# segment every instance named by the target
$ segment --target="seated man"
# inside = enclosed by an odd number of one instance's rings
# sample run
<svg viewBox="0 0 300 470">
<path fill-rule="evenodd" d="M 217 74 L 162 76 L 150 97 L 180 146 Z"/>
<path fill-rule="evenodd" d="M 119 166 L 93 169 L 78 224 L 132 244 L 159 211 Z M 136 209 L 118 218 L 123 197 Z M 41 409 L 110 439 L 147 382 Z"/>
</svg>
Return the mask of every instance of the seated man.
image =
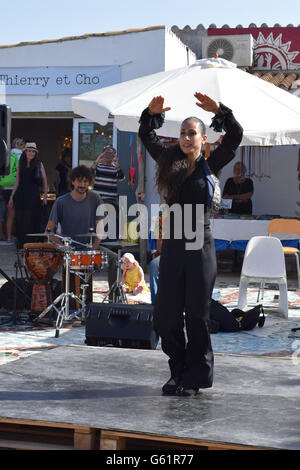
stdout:
<svg viewBox="0 0 300 470">
<path fill-rule="evenodd" d="M 97 209 L 103 203 L 101 197 L 93 191 L 89 191 L 89 187 L 92 183 L 93 177 L 91 171 L 83 165 L 73 169 L 70 176 L 71 182 L 71 192 L 65 194 L 57 198 L 52 208 L 46 228 L 46 231 L 55 232 L 59 223 L 61 227 L 61 235 L 69 237 L 76 243 L 78 241 L 77 248 L 81 244 L 87 244 L 91 241 L 89 237 L 79 237 L 80 234 L 87 234 L 91 228 L 100 235 L 98 237 L 94 237 L 92 249 L 96 250 L 101 242 L 103 231 L 103 227 L 102 218 L 97 217 Z"/>
<path fill-rule="evenodd" d="M 253 181 L 249 178 L 245 178 L 246 169 L 245 165 L 241 162 L 236 162 L 233 169 L 234 176 L 228 179 L 225 184 L 222 197 L 225 199 L 232 199 L 232 205 L 229 211 L 230 213 L 248 215 L 252 214 L 252 198 L 254 189 L 253 188 Z"/>
<path fill-rule="evenodd" d="M 57 198 L 52 208 L 46 230 L 55 233 L 60 224 L 61 235 L 72 239 L 71 247 L 75 251 L 84 249 L 89 250 L 97 250 L 101 242 L 101 240 L 104 232 L 102 218 L 97 215 L 97 209 L 102 203 L 101 197 L 93 191 L 89 190 L 93 178 L 90 170 L 82 164 L 71 171 L 70 177 L 71 181 L 71 192 L 65 194 Z M 77 296 L 80 295 L 78 282 L 78 278 L 72 272 L 70 275 L 70 290 L 74 292 Z M 93 300 L 93 294 L 92 277 L 90 274 L 89 279 L 89 287 L 87 291 L 87 299 L 89 303 Z M 93 240 L 92 249 L 89 245 L 91 237 L 88 234 L 91 230 L 97 233 Z M 64 267 L 62 275 L 62 282 L 64 286 L 66 272 Z M 71 308 L 76 308 L 76 303 L 71 299 L 70 304 Z M 60 239 L 57 236 L 57 243 L 61 243 Z M 82 238 L 83 233 L 88 235 Z M 80 279 L 79 283 L 84 282 Z"/>
</svg>

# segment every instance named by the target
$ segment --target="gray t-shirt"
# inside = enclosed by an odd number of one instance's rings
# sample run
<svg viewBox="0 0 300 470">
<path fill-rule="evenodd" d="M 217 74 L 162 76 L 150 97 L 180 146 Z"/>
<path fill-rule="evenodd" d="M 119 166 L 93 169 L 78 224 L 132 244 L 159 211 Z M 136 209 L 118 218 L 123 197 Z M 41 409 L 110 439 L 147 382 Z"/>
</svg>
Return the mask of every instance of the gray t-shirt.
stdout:
<svg viewBox="0 0 300 470">
<path fill-rule="evenodd" d="M 62 235 L 70 237 L 74 240 L 86 244 L 90 242 L 90 238 L 77 237 L 76 235 L 88 233 L 91 227 L 96 232 L 96 222 L 102 217 L 97 217 L 96 214 L 98 206 L 103 203 L 101 198 L 95 191 L 88 191 L 86 196 L 83 200 L 77 201 L 73 199 L 70 193 L 68 193 L 62 196 L 58 197 L 53 206 L 48 220 L 61 225 L 61 229 Z"/>
</svg>

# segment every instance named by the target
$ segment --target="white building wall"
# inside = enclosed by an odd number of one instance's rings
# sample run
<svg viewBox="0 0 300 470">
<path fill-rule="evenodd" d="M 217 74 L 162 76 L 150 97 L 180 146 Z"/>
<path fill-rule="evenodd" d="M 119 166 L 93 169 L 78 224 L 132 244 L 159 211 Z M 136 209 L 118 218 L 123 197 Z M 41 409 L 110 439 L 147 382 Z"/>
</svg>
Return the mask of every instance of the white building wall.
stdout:
<svg viewBox="0 0 300 470">
<path fill-rule="evenodd" d="M 165 42 L 165 70 L 168 70 L 184 66 L 193 64 L 196 60 L 196 55 L 184 44 L 181 41 L 172 31 L 166 29 Z"/>
<path fill-rule="evenodd" d="M 32 44 L 0 47 L 0 67 L 8 68 L 15 67 L 19 70 L 23 67 L 39 67 L 106 66 L 115 65 L 120 66 L 120 78 L 121 82 L 158 72 L 185 66 L 195 62 L 196 56 L 172 31 L 164 27 L 154 27 L 149 29 L 119 34 L 116 33 L 74 38 L 65 38 L 55 41 L 44 41 Z M 6 102 L 12 109 L 12 113 L 61 112 L 72 112 L 71 95 L 23 95 L 7 95 Z M 154 163 L 148 155 L 146 161 L 146 203 L 149 209 L 152 203 L 159 203 L 154 181 Z M 82 89 L 82 93 L 88 90 Z"/>
<path fill-rule="evenodd" d="M 122 34 L 114 34 L 106 36 L 99 36 L 49 42 L 43 42 L 21 46 L 17 45 L 13 47 L 0 48 L 0 67 L 39 67 L 46 66 L 50 67 L 87 66 L 103 66 L 116 65 L 120 66 L 121 82 L 158 72 L 187 65 L 187 56 L 186 47 L 169 29 L 163 28 Z M 72 111 L 71 95 L 37 96 L 8 95 L 6 100 L 8 105 L 12 107 L 12 112 L 25 112 Z M 87 91 L 83 89 L 82 93 Z"/>
</svg>

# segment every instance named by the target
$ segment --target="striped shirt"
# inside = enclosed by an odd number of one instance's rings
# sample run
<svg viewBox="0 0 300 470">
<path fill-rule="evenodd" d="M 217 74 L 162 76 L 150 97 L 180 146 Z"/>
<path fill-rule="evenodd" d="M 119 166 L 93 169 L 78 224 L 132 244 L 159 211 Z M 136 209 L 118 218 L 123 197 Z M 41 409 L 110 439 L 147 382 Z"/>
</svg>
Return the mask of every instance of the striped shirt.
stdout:
<svg viewBox="0 0 300 470">
<path fill-rule="evenodd" d="M 94 172 L 94 191 L 100 195 L 104 201 L 107 200 L 111 200 L 116 201 L 118 196 L 118 181 L 123 181 L 125 178 L 122 168 L 118 169 L 113 162 L 111 165 L 106 165 L 102 163 L 98 163 Z"/>
</svg>

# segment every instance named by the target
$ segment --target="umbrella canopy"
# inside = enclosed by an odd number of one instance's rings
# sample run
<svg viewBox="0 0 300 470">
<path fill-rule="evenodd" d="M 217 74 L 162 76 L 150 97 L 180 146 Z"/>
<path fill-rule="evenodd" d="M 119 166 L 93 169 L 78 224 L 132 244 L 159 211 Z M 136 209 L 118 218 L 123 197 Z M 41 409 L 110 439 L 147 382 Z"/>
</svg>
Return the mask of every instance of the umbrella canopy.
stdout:
<svg viewBox="0 0 300 470">
<path fill-rule="evenodd" d="M 153 74 L 73 97 L 72 102 L 73 111 L 78 114 L 102 125 L 106 124 L 110 116 L 114 117 L 114 122 L 117 128 L 122 131 L 137 132 L 139 125 L 138 121 L 143 110 L 149 103 L 154 96 L 162 95 L 165 99 L 165 105 L 173 108 L 166 113 L 165 123 L 158 134 L 168 137 L 179 137 L 180 123 L 188 116 L 196 116 L 203 120 L 207 127 L 208 142 L 214 143 L 220 135 L 209 129 L 213 115 L 195 105 L 196 101 L 194 95 L 196 91 L 207 95 L 231 108 L 236 118 L 244 128 L 244 137 L 241 145 L 285 145 L 300 144 L 300 102 L 299 98 L 263 80 L 237 68 L 236 65 L 223 59 L 203 59 L 190 66 Z"/>
</svg>

